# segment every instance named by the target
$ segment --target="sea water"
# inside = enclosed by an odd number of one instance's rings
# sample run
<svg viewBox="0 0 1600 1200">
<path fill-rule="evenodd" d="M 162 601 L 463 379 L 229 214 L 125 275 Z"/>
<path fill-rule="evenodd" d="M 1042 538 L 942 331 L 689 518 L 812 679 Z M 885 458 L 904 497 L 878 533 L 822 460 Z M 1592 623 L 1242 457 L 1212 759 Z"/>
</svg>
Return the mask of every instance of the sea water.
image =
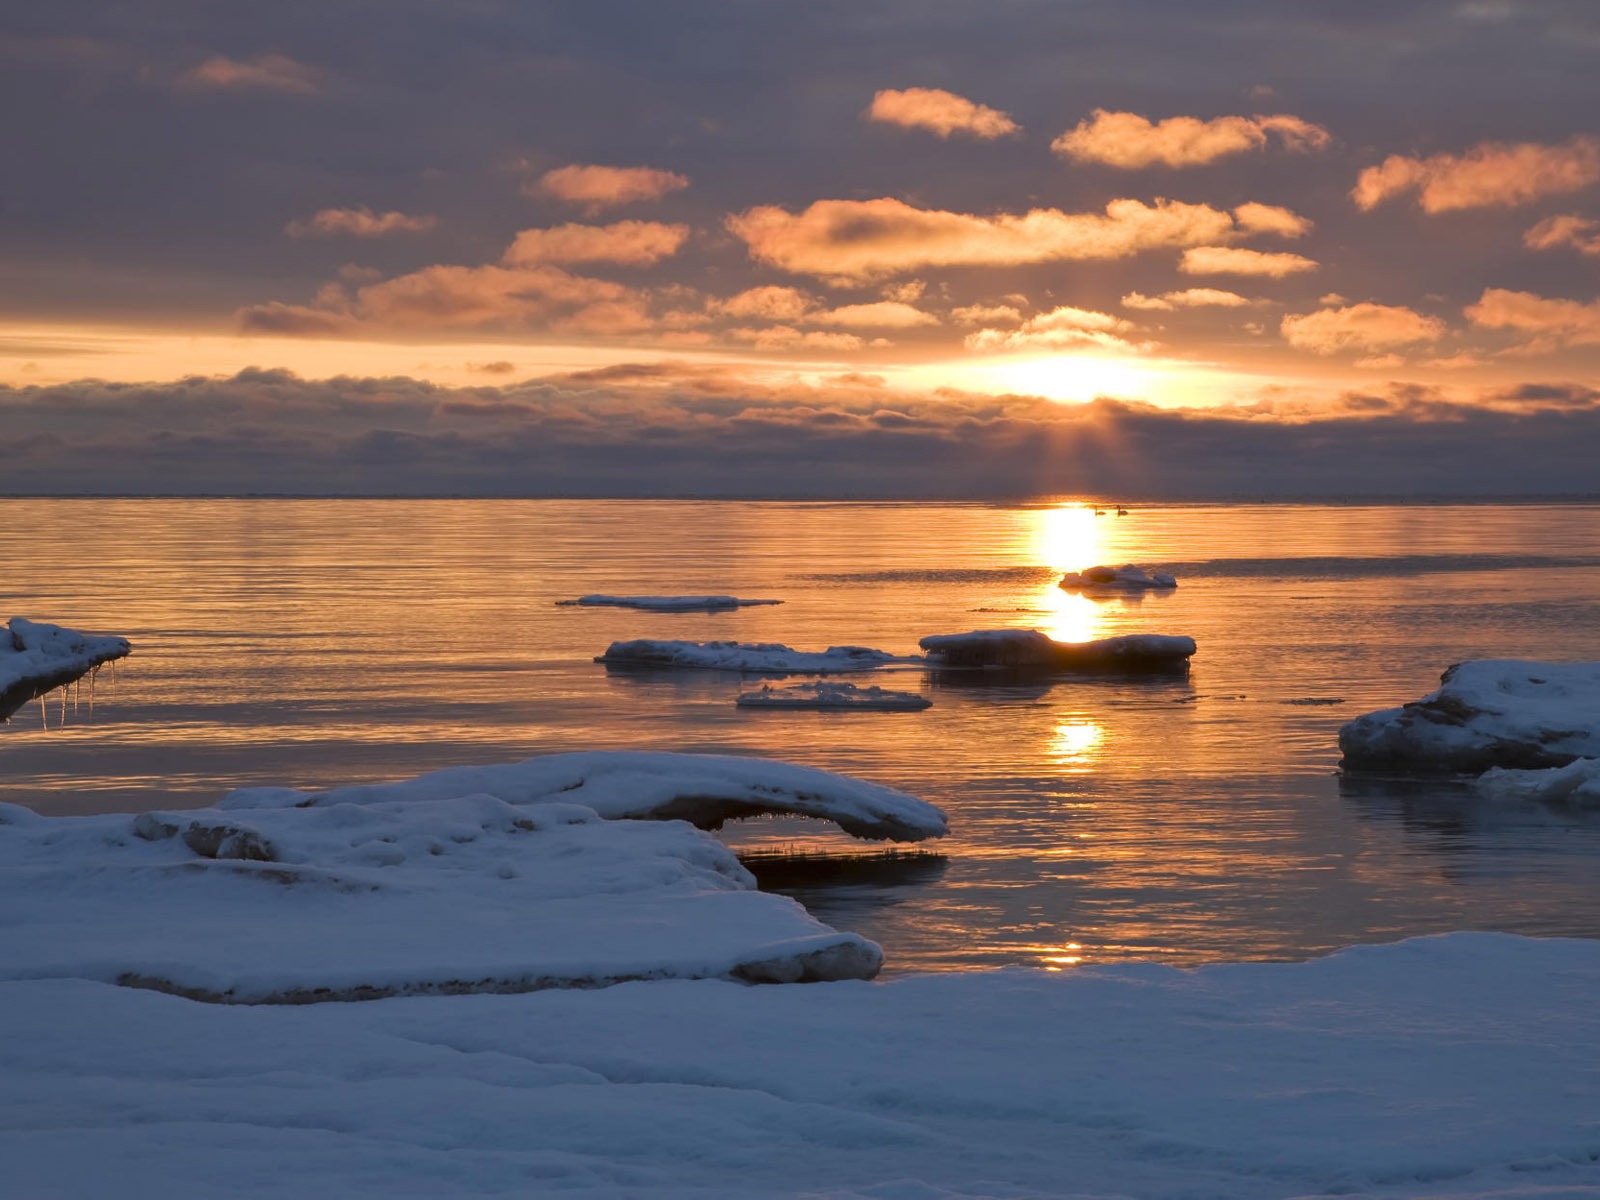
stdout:
<svg viewBox="0 0 1600 1200">
<path fill-rule="evenodd" d="M 768 886 L 794 894 L 821 919 L 881 941 L 893 971 L 1148 959 L 1174 963 L 1306 957 L 1351 944 L 1464 928 L 1600 937 L 1600 815 L 1486 805 L 1459 781 L 1351 778 L 1338 773 L 1337 727 L 1359 713 L 1417 698 L 1455 661 L 1476 657 L 1600 659 L 1600 507 L 1592 505 L 1167 505 L 1103 511 L 1070 500 L 1022 505 L 502 500 L 14 499 L 0 501 L 5 613 L 130 637 L 134 656 L 0 726 L 0 799 L 53 815 L 203 806 L 239 785 L 328 786 L 567 750 L 633 748 L 759 755 L 846 772 L 912 792 L 947 809 L 953 833 L 940 843 L 886 852 L 798 820 L 754 821 L 722 831 Z M 1187 678 L 958 686 L 909 666 L 858 679 L 930 696 L 934 707 L 918 713 L 770 712 L 735 708 L 736 694 L 761 682 L 725 673 L 616 672 L 591 661 L 614 639 L 779 641 L 804 650 L 849 643 L 911 654 L 921 636 L 1002 627 L 1037 628 L 1066 641 L 1142 632 L 1192 635 L 1200 647 Z M 589 592 L 632 594 L 728 593 L 784 603 L 706 615 L 556 606 Z M 1086 599 L 1056 587 L 1062 572 L 1127 561 L 1173 572 L 1173 592 Z"/>
</svg>

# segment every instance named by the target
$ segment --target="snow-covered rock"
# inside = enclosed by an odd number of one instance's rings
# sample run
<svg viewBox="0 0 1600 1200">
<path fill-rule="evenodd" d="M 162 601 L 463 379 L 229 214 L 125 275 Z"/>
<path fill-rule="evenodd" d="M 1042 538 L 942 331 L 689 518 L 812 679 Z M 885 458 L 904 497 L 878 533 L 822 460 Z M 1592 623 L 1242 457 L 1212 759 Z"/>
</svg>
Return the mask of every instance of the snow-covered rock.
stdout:
<svg viewBox="0 0 1600 1200">
<path fill-rule="evenodd" d="M 799 651 L 778 643 L 743 643 L 732 641 L 695 642 L 645 639 L 613 642 L 595 661 L 604 664 L 637 667 L 728 670 L 759 674 L 822 674 L 870 670 L 898 660 L 896 655 L 865 647 L 837 646 L 818 652 Z"/>
<path fill-rule="evenodd" d="M 1563 767 L 1528 770 L 1493 767 L 1479 777 L 1475 785 L 1480 794 L 1493 801 L 1505 803 L 1537 803 L 1560 807 L 1584 809 L 1600 809 L 1600 758 L 1577 759 Z"/>
<path fill-rule="evenodd" d="M 546 755 L 517 763 L 443 769 L 400 782 L 346 786 L 316 793 L 283 788 L 251 788 L 234 790 L 219 807 L 226 811 L 287 807 L 323 807 L 350 804 L 441 801 L 477 792 L 532 811 L 540 806 L 579 804 L 607 819 L 683 819 L 703 828 L 718 828 L 728 819 L 775 814 L 799 815 L 834 822 L 851 835 L 872 840 L 919 841 L 946 835 L 945 814 L 929 803 L 887 787 L 820 769 L 756 758 L 655 752 L 609 751 Z"/>
<path fill-rule="evenodd" d="M 1150 571 L 1132 564 L 1126 564 L 1120 567 L 1100 566 L 1091 567 L 1080 573 L 1069 573 L 1060 580 L 1058 587 L 1068 590 L 1082 590 L 1102 588 L 1134 590 L 1175 588 L 1177 584 L 1175 577 L 1170 574 L 1158 571 Z"/>
<path fill-rule="evenodd" d="M 55 688 L 73 682 L 101 665 L 130 653 L 130 644 L 126 639 L 114 636 L 89 635 L 70 628 L 13 617 L 7 631 L 0 631 L 0 719 L 4 719 L 30 700 Z"/>
<path fill-rule="evenodd" d="M 1555 663 L 1521 660 L 1476 660 L 1455 664 L 1442 673 L 1440 689 L 1402 707 L 1367 713 L 1344 725 L 1338 736 L 1346 765 L 1415 767 L 1477 773 L 1494 766 L 1529 769 L 1564 766 L 1577 758 L 1600 756 L 1600 662 Z"/>
<path fill-rule="evenodd" d="M 556 601 L 557 606 L 589 606 L 620 607 L 662 612 L 717 611 L 753 606 L 781 605 L 781 599 L 747 599 L 724 595 L 642 596 L 620 596 L 601 594 L 590 594 L 573 599 Z"/>
<path fill-rule="evenodd" d="M 1037 630 L 1003 629 L 924 637 L 919 644 L 927 652 L 929 665 L 942 668 L 993 668 L 1017 670 L 1107 672 L 1183 671 L 1197 648 L 1192 637 L 1168 635 L 1128 635 L 1081 643 L 1058 643 Z"/>
<path fill-rule="evenodd" d="M 740 694 L 735 702 L 738 707 L 774 709 L 917 711 L 931 707 L 932 701 L 915 693 L 891 690 L 879 686 L 859 687 L 853 683 L 824 681 L 783 687 L 763 686 L 760 690 Z"/>
<path fill-rule="evenodd" d="M 0 979 L 88 979 L 226 1003 L 297 1004 L 412 994 L 453 994 L 602 986 L 624 980 L 715 977 L 761 983 L 872 977 L 881 965 L 881 950 L 868 940 L 821 925 L 791 899 L 757 891 L 754 879 L 716 839 L 681 822 L 606 820 L 579 801 L 513 805 L 491 795 L 458 793 L 447 798 L 327 799 L 306 805 L 48 819 L 8 806 L 0 820 Z"/>
</svg>

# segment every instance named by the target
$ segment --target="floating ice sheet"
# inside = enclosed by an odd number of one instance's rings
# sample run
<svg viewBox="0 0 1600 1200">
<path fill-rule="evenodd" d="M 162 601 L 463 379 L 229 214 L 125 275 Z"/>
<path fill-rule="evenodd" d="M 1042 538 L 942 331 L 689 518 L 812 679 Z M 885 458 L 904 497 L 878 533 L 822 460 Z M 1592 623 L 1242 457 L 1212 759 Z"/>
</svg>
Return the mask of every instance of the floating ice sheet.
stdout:
<svg viewBox="0 0 1600 1200">
<path fill-rule="evenodd" d="M 55 688 L 72 682 L 104 663 L 128 655 L 130 643 L 122 637 L 85 634 L 73 629 L 14 617 L 9 621 L 7 630 L 0 630 L 0 720 L 8 716 L 30 700 Z"/>
</svg>

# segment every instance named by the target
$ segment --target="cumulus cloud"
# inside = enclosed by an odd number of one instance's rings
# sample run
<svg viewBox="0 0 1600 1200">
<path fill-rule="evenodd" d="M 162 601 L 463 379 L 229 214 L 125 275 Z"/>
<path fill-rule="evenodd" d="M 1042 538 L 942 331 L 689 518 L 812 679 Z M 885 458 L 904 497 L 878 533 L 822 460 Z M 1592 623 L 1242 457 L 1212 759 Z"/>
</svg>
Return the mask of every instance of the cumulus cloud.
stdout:
<svg viewBox="0 0 1600 1200">
<path fill-rule="evenodd" d="M 862 337 L 852 334 L 824 331 L 801 331 L 785 324 L 762 328 L 735 328 L 728 335 L 737 341 L 748 343 L 756 350 L 771 351 L 783 351 L 801 349 L 832 351 L 857 351 L 868 345 Z"/>
<path fill-rule="evenodd" d="M 1447 331 L 1445 322 L 1402 306 L 1388 306 L 1371 303 L 1359 303 L 1348 307 L 1325 309 L 1313 313 L 1285 316 L 1279 326 L 1284 339 L 1295 348 L 1323 355 L 1329 355 L 1345 351 L 1379 352 L 1441 339 Z M 1357 365 L 1387 367 L 1399 364 L 1380 358 Z"/>
<path fill-rule="evenodd" d="M 1524 243 L 1529 249 L 1545 250 L 1569 246 L 1586 256 L 1600 257 L 1600 221 L 1569 214 L 1550 217 L 1531 227 L 1524 235 Z"/>
<path fill-rule="evenodd" d="M 1579 135 L 1557 145 L 1483 142 L 1461 155 L 1439 154 L 1424 158 L 1391 155 L 1380 164 L 1362 171 L 1350 195 L 1360 209 L 1367 210 L 1396 197 L 1415 192 L 1420 208 L 1429 214 L 1478 207 L 1517 207 L 1548 195 L 1576 191 L 1600 180 L 1600 138 Z"/>
<path fill-rule="evenodd" d="M 810 314 L 805 320 L 811 323 L 850 328 L 884 328 L 903 329 L 939 324 L 939 319 L 933 314 L 900 301 L 880 301 L 880 302 L 849 305 Z"/>
<path fill-rule="evenodd" d="M 689 228 L 685 225 L 629 220 L 602 226 L 569 223 L 550 228 L 530 229 L 519 232 L 501 260 L 509 267 L 548 263 L 608 262 L 623 265 L 648 266 L 677 253 L 689 235 Z"/>
<path fill-rule="evenodd" d="M 1175 291 L 1170 291 L 1157 296 L 1148 296 L 1138 292 L 1132 292 L 1122 297 L 1121 302 L 1124 307 L 1141 310 L 1168 311 L 1181 308 L 1206 307 L 1242 307 L 1254 303 L 1250 299 L 1230 291 L 1206 288 L 1193 288 Z"/>
<path fill-rule="evenodd" d="M 957 308 L 951 311 L 951 318 L 958 323 L 969 325 L 992 325 L 1020 322 L 1024 317 L 1019 308 L 1009 305 L 989 305 L 977 304 Z"/>
<path fill-rule="evenodd" d="M 1313 228 L 1313 222 L 1285 207 L 1275 206 L 1254 202 L 1247 202 L 1236 207 L 1233 211 L 1241 229 L 1247 233 L 1269 234 L 1291 239 L 1303 236 Z"/>
<path fill-rule="evenodd" d="M 1186 250 L 1179 263 L 1179 271 L 1188 274 L 1231 274 L 1279 278 L 1317 269 L 1319 263 L 1306 257 L 1290 253 L 1269 253 L 1234 247 L 1204 246 Z"/>
<path fill-rule="evenodd" d="M 657 199 L 688 186 L 688 178 L 675 172 L 646 167 L 618 167 L 582 164 L 573 164 L 545 172 L 536 183 L 535 191 L 581 207 L 587 215 L 593 216 L 606 208 Z"/>
<path fill-rule="evenodd" d="M 815 305 L 815 299 L 800 290 L 790 287 L 768 285 L 748 289 L 730 297 L 711 301 L 709 307 L 714 313 L 740 319 L 756 319 L 780 322 L 795 321 Z"/>
<path fill-rule="evenodd" d="M 1531 352 L 1543 352 L 1571 345 L 1600 345 L 1600 300 L 1585 303 L 1578 301 L 1546 298 L 1532 293 L 1502 289 L 1486 289 L 1476 303 L 1465 310 L 1467 320 L 1483 328 L 1509 330 L 1525 336 L 1528 340 L 1524 348 Z"/>
<path fill-rule="evenodd" d="M 1053 209 L 989 216 L 918 208 L 888 197 L 870 200 L 822 200 L 795 214 L 774 206 L 759 206 L 727 218 L 728 229 L 747 244 L 752 259 L 793 272 L 831 279 L 863 280 L 931 266 L 1010 265 L 1071 260 L 1119 259 L 1150 249 L 1200 245 L 1226 239 L 1238 232 L 1232 215 L 1209 206 L 1158 199 L 1152 205 L 1128 198 L 1111 201 L 1102 213 L 1068 213 Z"/>
<path fill-rule="evenodd" d="M 266 92 L 298 96 L 313 96 L 321 91 L 323 74 L 319 70 L 280 54 L 265 53 L 243 61 L 216 54 L 175 77 L 173 86 L 180 91 L 197 93 Z"/>
<path fill-rule="evenodd" d="M 1208 164 L 1226 157 L 1261 149 L 1266 145 L 1269 133 L 1276 135 L 1287 149 L 1301 152 L 1320 149 L 1329 144 L 1330 136 L 1324 128 L 1287 114 L 1254 117 L 1228 116 L 1206 120 L 1184 115 L 1153 122 L 1135 113 L 1096 109 L 1091 116 L 1053 140 L 1051 150 L 1075 161 L 1092 162 L 1128 169 L 1159 165 L 1175 169 Z"/>
<path fill-rule="evenodd" d="M 1121 353 L 1133 353 L 1145 348 L 1130 341 L 1125 335 L 1137 330 L 1133 323 L 1110 314 L 1068 306 L 1062 306 L 1028 319 L 1015 330 L 987 328 L 970 333 L 963 341 L 967 349 L 979 352 L 1009 352 L 1031 350 L 1093 347 Z"/>
<path fill-rule="evenodd" d="M 869 120 L 909 128 L 926 129 L 945 139 L 962 132 L 985 141 L 1019 133 L 1021 127 L 1006 113 L 941 89 L 911 88 L 902 90 L 887 89 L 878 91 L 862 117 Z"/>
<path fill-rule="evenodd" d="M 284 230 L 291 238 L 317 238 L 343 236 L 362 238 L 375 238 L 428 232 L 436 227 L 438 218 L 428 214 L 411 215 L 395 211 L 377 212 L 365 207 L 351 208 L 327 208 L 319 211 L 309 218 L 290 221 Z"/>
</svg>

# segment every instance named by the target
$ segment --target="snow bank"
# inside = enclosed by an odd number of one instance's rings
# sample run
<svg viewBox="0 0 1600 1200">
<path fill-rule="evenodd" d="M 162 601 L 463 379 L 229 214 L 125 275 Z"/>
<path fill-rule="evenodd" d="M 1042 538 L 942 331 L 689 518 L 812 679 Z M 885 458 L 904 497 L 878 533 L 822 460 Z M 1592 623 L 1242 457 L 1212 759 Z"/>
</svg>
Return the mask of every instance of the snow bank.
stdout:
<svg viewBox="0 0 1600 1200">
<path fill-rule="evenodd" d="M 599 991 L 411 998 L 294 1008 L 219 1006 L 70 979 L 0 984 L 0 1152 L 8 1196 L 454 1199 L 479 1196 L 812 1197 L 927 1200 L 1109 1196 L 1148 1200 L 1209 1196 L 1254 1200 L 1333 1195 L 1569 1200 L 1600 1194 L 1595 1118 L 1600 1090 L 1600 942 L 1457 934 L 1344 952 L 1315 962 L 1218 965 L 1185 972 L 1149 964 L 1050 973 L 1014 970 L 796 988 L 746 988 L 712 981 L 636 983 Z"/>
<path fill-rule="evenodd" d="M 1477 792 L 1491 800 L 1506 803 L 1540 803 L 1560 807 L 1584 809 L 1600 809 L 1600 758 L 1576 759 L 1564 767 L 1529 770 L 1491 768 L 1476 781 Z"/>
<path fill-rule="evenodd" d="M 1129 563 L 1120 567 L 1100 566 L 1091 567 L 1080 573 L 1069 573 L 1060 580 L 1058 587 L 1068 590 L 1080 590 L 1100 588 L 1115 588 L 1132 590 L 1176 588 L 1178 581 L 1171 575 L 1160 571 L 1148 572 L 1143 568 Z"/>
<path fill-rule="evenodd" d="M 73 629 L 14 617 L 9 622 L 9 633 L 0 632 L 0 719 L 7 717 L 33 698 L 76 680 L 104 663 L 128 655 L 131 649 L 128 641 L 121 637 L 88 635 Z"/>
<path fill-rule="evenodd" d="M 992 668 L 1052 671 L 1117 672 L 1186 671 L 1189 657 L 1197 651 L 1194 639 L 1184 636 L 1158 635 L 1129 635 L 1081 643 L 1058 643 L 1037 630 L 1003 629 L 924 637 L 920 642 L 931 666 L 950 668 Z"/>
<path fill-rule="evenodd" d="M 717 611 L 749 606 L 781 605 L 781 599 L 746 599 L 725 595 L 676 596 L 617 596 L 602 594 L 590 594 L 574 599 L 556 601 L 557 606 L 598 606 L 621 607 L 655 611 L 677 612 L 688 611 Z"/>
<path fill-rule="evenodd" d="M 1453 665 L 1442 674 L 1440 689 L 1402 707 L 1363 714 L 1340 729 L 1339 741 L 1346 765 L 1418 767 L 1478 773 L 1494 766 L 1527 769 L 1563 766 L 1580 757 L 1600 756 L 1600 663 L 1552 663 L 1518 660 L 1478 660 Z"/>
<path fill-rule="evenodd" d="M 748 708 L 787 709 L 846 709 L 896 711 L 917 711 L 931 707 L 932 701 L 915 693 L 890 690 L 877 686 L 862 688 L 847 682 L 819 682 L 778 688 L 763 686 L 759 691 L 743 693 L 736 700 L 736 706 Z"/>
<path fill-rule="evenodd" d="M 225 1003 L 306 1003 L 399 995 L 526 991 L 552 987 L 595 987 L 623 980 L 716 977 L 763 983 L 871 977 L 881 965 L 881 949 L 857 935 L 832 931 L 785 897 L 761 893 L 734 855 L 713 838 L 680 822 L 610 821 L 578 802 L 516 806 L 487 794 L 456 794 L 448 798 L 379 798 L 323 799 L 307 807 L 262 807 L 48 819 L 8 806 L 0 822 L 0 979 L 74 978 L 121 984 Z"/>
<path fill-rule="evenodd" d="M 395 783 L 350 786 L 314 793 L 281 788 L 238 789 L 219 806 L 227 811 L 294 806 L 318 807 L 372 803 L 440 801 L 478 792 L 535 812 L 535 806 L 580 804 L 608 819 L 682 819 L 704 828 L 718 828 L 728 819 L 771 814 L 791 814 L 832 821 L 854 836 L 875 840 L 917 841 L 944 836 L 948 829 L 944 813 L 929 803 L 886 787 L 823 770 L 757 758 L 651 752 L 614 751 L 548 755 L 510 764 L 449 768 Z"/>
<path fill-rule="evenodd" d="M 614 642 L 594 661 L 611 665 L 636 667 L 728 670 L 762 674 L 821 674 L 870 670 L 898 660 L 896 656 L 880 650 L 853 646 L 831 647 L 821 652 L 797 651 L 783 644 L 724 641 L 701 643 L 682 641 L 639 639 Z"/>
</svg>

